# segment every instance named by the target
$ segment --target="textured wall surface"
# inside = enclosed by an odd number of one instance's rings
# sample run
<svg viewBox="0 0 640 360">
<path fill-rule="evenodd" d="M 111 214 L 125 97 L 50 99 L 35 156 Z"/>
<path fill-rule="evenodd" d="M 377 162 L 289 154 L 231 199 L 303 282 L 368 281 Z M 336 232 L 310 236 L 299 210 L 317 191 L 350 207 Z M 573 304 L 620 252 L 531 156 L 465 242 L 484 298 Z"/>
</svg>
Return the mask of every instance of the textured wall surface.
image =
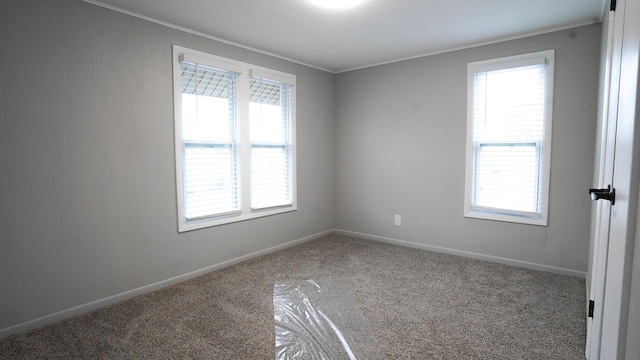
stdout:
<svg viewBox="0 0 640 360">
<path fill-rule="evenodd" d="M 592 181 L 596 124 L 600 39 L 600 24 L 582 27 L 339 74 L 336 81 L 337 111 L 337 206 L 336 227 L 347 231 L 414 243 L 582 272 L 586 271 L 591 206 L 587 191 Z M 467 63 L 476 61 L 538 51 L 555 48 L 555 74 L 551 176 L 548 227 L 463 218 L 467 113 Z M 394 214 L 402 215 L 402 227 L 393 226 Z"/>
<path fill-rule="evenodd" d="M 0 331 L 38 318 L 135 289 L 332 229 L 334 222 L 334 75 L 141 20 L 76 0 L 0 1 Z M 173 143 L 172 43 L 297 75 L 298 211 L 260 219 L 178 234 Z"/>
</svg>

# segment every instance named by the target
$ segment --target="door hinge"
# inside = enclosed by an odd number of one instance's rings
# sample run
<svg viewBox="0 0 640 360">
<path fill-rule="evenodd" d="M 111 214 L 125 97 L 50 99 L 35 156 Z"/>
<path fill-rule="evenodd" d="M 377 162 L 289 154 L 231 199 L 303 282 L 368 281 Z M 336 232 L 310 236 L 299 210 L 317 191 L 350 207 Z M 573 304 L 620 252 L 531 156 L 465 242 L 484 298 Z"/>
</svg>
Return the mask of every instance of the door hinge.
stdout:
<svg viewBox="0 0 640 360">
<path fill-rule="evenodd" d="M 593 300 L 589 300 L 588 316 L 589 318 L 593 318 L 594 308 L 594 302 Z"/>
<path fill-rule="evenodd" d="M 615 11 L 616 9 L 616 0 L 611 0 L 610 9 L 610 11 Z"/>
</svg>

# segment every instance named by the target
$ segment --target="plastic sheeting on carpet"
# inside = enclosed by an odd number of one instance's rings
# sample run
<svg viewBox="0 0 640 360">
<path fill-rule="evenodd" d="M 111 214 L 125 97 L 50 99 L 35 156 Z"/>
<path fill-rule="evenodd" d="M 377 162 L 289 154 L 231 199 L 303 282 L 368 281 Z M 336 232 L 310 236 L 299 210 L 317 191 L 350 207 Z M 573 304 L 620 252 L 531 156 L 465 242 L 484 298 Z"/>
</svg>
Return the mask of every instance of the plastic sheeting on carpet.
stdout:
<svg viewBox="0 0 640 360">
<path fill-rule="evenodd" d="M 298 282 L 276 283 L 274 287 L 274 307 L 276 360 L 311 359 L 347 359 L 351 360 L 366 359 L 386 359 L 370 328 L 369 324 L 356 306 L 354 300 L 346 286 L 341 286 L 334 281 L 317 282 L 312 280 Z"/>
</svg>

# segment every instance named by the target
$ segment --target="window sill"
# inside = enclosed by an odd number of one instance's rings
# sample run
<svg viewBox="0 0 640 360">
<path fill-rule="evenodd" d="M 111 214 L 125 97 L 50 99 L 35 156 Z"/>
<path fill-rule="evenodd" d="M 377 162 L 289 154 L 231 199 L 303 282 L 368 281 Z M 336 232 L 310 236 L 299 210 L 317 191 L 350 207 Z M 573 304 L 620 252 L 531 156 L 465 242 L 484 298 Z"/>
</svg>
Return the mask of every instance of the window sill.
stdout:
<svg viewBox="0 0 640 360">
<path fill-rule="evenodd" d="M 541 226 L 547 226 L 547 218 L 542 216 L 538 218 L 534 218 L 517 214 L 502 213 L 484 210 L 470 210 L 465 212 L 465 217 L 468 218 L 487 220 L 506 222 L 523 224 Z"/>
<path fill-rule="evenodd" d="M 180 222 L 178 228 L 179 233 L 200 229 L 217 226 L 254 219 L 279 214 L 296 211 L 298 206 L 293 206 L 274 208 L 269 210 L 257 211 L 254 212 L 207 219 L 185 222 Z"/>
</svg>

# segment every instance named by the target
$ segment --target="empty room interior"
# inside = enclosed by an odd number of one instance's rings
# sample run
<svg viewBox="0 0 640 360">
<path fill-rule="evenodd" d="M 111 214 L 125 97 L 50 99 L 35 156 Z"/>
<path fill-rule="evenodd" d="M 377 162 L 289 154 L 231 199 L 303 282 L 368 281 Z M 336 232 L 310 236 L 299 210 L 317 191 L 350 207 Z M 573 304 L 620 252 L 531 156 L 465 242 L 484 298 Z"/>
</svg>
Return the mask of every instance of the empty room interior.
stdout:
<svg viewBox="0 0 640 360">
<path fill-rule="evenodd" d="M 640 359 L 640 232 L 637 227 L 640 181 L 640 133 L 637 117 L 640 46 L 640 3 L 630 0 L 415 1 L 227 0 L 1 0 L 0 4 L 0 358 L 425 359 Z"/>
</svg>

